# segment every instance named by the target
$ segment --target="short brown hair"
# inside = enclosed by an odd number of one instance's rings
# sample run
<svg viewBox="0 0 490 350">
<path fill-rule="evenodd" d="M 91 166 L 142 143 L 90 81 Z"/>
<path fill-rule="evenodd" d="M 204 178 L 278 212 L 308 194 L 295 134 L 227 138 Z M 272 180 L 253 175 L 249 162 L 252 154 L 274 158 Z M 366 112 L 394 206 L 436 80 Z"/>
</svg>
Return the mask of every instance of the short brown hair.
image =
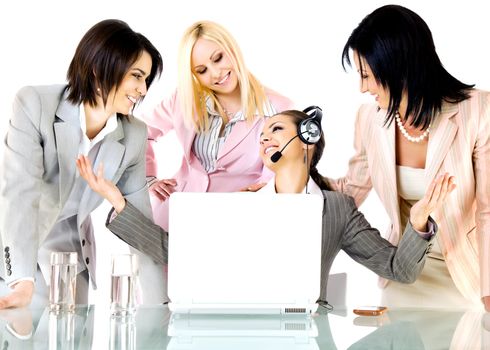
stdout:
<svg viewBox="0 0 490 350">
<path fill-rule="evenodd" d="M 82 38 L 77 48 L 68 70 L 67 75 L 69 93 L 68 100 L 76 105 L 85 102 L 95 106 L 97 93 L 101 95 L 105 106 L 110 91 L 114 87 L 118 87 L 127 72 L 144 51 L 148 52 L 152 60 L 152 67 L 149 76 L 145 79 L 148 89 L 156 76 L 160 76 L 163 65 L 161 56 L 158 51 L 144 35 L 135 32 L 124 22 L 120 20 L 108 19 L 95 24 Z"/>
</svg>

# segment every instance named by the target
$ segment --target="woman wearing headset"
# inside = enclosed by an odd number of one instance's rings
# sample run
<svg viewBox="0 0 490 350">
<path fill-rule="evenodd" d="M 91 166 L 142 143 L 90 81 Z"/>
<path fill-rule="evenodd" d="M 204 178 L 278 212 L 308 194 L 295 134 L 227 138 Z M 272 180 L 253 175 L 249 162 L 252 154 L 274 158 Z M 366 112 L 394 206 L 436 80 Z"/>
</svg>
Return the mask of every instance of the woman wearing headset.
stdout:
<svg viewBox="0 0 490 350">
<path fill-rule="evenodd" d="M 406 283 L 414 282 L 424 264 L 426 253 L 433 235 L 437 229 L 428 214 L 441 206 L 449 192 L 453 190 L 452 178 L 446 174 L 434 180 L 422 199 L 413 206 L 410 215 L 410 222 L 406 226 L 405 233 L 398 248 L 382 238 L 377 230 L 371 227 L 359 211 L 350 197 L 339 193 L 330 191 L 315 167 L 323 154 L 324 142 L 320 124 L 321 110 L 315 108 L 312 117 L 303 112 L 291 110 L 280 113 L 266 120 L 260 136 L 260 156 L 264 164 L 274 173 L 274 178 L 259 192 L 266 193 L 303 193 L 306 189 L 313 195 L 324 196 L 321 283 L 320 301 L 327 301 L 326 288 L 329 270 L 337 253 L 342 249 L 354 259 L 384 277 Z M 94 190 L 109 199 L 119 214 L 113 222 L 109 223 L 108 228 L 129 244 L 152 257 L 155 261 L 166 262 L 168 250 L 168 235 L 139 212 L 119 194 L 117 188 L 104 178 L 100 170 L 95 176 L 88 159 L 80 159 L 79 164 L 80 173 Z M 121 234 L 116 232 L 123 225 L 132 225 L 135 231 Z"/>
</svg>

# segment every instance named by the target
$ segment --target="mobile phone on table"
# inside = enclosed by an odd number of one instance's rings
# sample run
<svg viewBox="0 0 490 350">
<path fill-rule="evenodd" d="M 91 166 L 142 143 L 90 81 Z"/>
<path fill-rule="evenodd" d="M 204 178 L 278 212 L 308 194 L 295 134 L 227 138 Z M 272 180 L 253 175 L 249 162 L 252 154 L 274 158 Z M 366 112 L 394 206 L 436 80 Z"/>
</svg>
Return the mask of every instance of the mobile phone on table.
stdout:
<svg viewBox="0 0 490 350">
<path fill-rule="evenodd" d="M 361 316 L 378 316 L 383 314 L 387 309 L 387 307 L 381 306 L 364 306 L 353 310 L 354 313 Z"/>
</svg>

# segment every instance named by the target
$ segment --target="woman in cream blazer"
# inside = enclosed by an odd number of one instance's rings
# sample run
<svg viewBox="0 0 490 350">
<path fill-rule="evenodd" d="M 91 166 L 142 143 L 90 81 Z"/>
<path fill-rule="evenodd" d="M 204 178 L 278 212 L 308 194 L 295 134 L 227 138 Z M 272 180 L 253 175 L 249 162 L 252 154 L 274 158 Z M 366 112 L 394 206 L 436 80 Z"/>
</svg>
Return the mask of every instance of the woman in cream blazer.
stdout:
<svg viewBox="0 0 490 350">
<path fill-rule="evenodd" d="M 436 305 L 446 303 L 445 295 L 452 289 L 463 298 L 459 301 L 473 303 L 481 298 L 490 312 L 490 93 L 473 89 L 457 80 L 444 70 L 436 54 L 430 31 L 426 24 L 417 14 L 403 7 L 391 5 L 379 8 L 365 18 L 352 33 L 344 48 L 343 59 L 350 64 L 349 53 L 353 51 L 355 64 L 361 77 L 361 92 L 368 92 L 375 96 L 377 103 L 361 106 L 357 116 L 355 130 L 355 156 L 350 160 L 348 173 L 344 178 L 329 181 L 332 188 L 352 196 L 359 206 L 374 187 L 392 222 L 388 235 L 389 241 L 398 245 L 402 234 L 401 230 L 407 219 L 403 212 L 410 209 L 410 198 L 404 198 L 406 190 L 413 192 L 410 187 L 422 189 L 440 174 L 448 173 L 454 176 L 457 187 L 441 207 L 432 214 L 440 229 L 438 240 L 440 251 L 439 259 L 445 262 L 448 274 L 447 285 L 439 286 L 441 294 L 433 290 L 416 291 L 414 286 L 408 286 L 396 296 L 400 300 L 412 294 L 413 300 L 430 299 Z M 407 169 L 418 174 L 419 182 L 404 178 L 403 172 Z M 440 276 L 426 276 L 430 279 Z M 426 285 L 423 279 L 421 288 Z"/>
</svg>

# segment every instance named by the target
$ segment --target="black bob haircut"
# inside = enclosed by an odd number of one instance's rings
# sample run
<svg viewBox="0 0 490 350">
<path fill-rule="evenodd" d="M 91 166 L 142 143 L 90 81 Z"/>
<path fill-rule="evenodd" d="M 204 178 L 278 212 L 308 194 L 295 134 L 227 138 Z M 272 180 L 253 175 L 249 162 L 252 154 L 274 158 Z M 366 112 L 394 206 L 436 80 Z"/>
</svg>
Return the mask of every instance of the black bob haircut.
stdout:
<svg viewBox="0 0 490 350">
<path fill-rule="evenodd" d="M 113 87 L 117 88 L 130 68 L 145 50 L 150 55 L 152 62 L 151 72 L 145 81 L 148 89 L 155 78 L 161 74 L 163 66 L 161 55 L 146 37 L 139 33 L 134 32 L 124 21 L 113 19 L 108 19 L 95 24 L 83 37 L 79 43 L 67 73 L 68 86 L 69 90 L 68 100 L 75 104 L 86 102 L 93 106 L 96 104 L 97 93 L 101 96 L 105 106 L 109 93 Z M 101 90 L 98 93 L 97 88 Z"/>
<path fill-rule="evenodd" d="M 445 70 L 437 54 L 430 29 L 422 18 L 414 12 L 404 7 L 396 5 L 387 5 L 377 9 L 365 17 L 350 36 L 345 45 L 342 54 L 342 67 L 346 69 L 345 63 L 352 67 L 351 60 L 349 56 L 350 50 L 356 51 L 360 58 L 364 58 L 371 69 L 375 78 L 390 94 L 390 100 L 385 121 L 385 126 L 391 124 L 399 108 L 403 92 L 407 92 L 408 98 L 406 116 L 412 115 L 411 125 L 426 129 L 440 110 L 443 102 L 457 103 L 469 98 L 469 91 L 475 86 L 464 84 L 455 78 Z M 365 68 L 358 62 L 361 71 Z"/>
</svg>

